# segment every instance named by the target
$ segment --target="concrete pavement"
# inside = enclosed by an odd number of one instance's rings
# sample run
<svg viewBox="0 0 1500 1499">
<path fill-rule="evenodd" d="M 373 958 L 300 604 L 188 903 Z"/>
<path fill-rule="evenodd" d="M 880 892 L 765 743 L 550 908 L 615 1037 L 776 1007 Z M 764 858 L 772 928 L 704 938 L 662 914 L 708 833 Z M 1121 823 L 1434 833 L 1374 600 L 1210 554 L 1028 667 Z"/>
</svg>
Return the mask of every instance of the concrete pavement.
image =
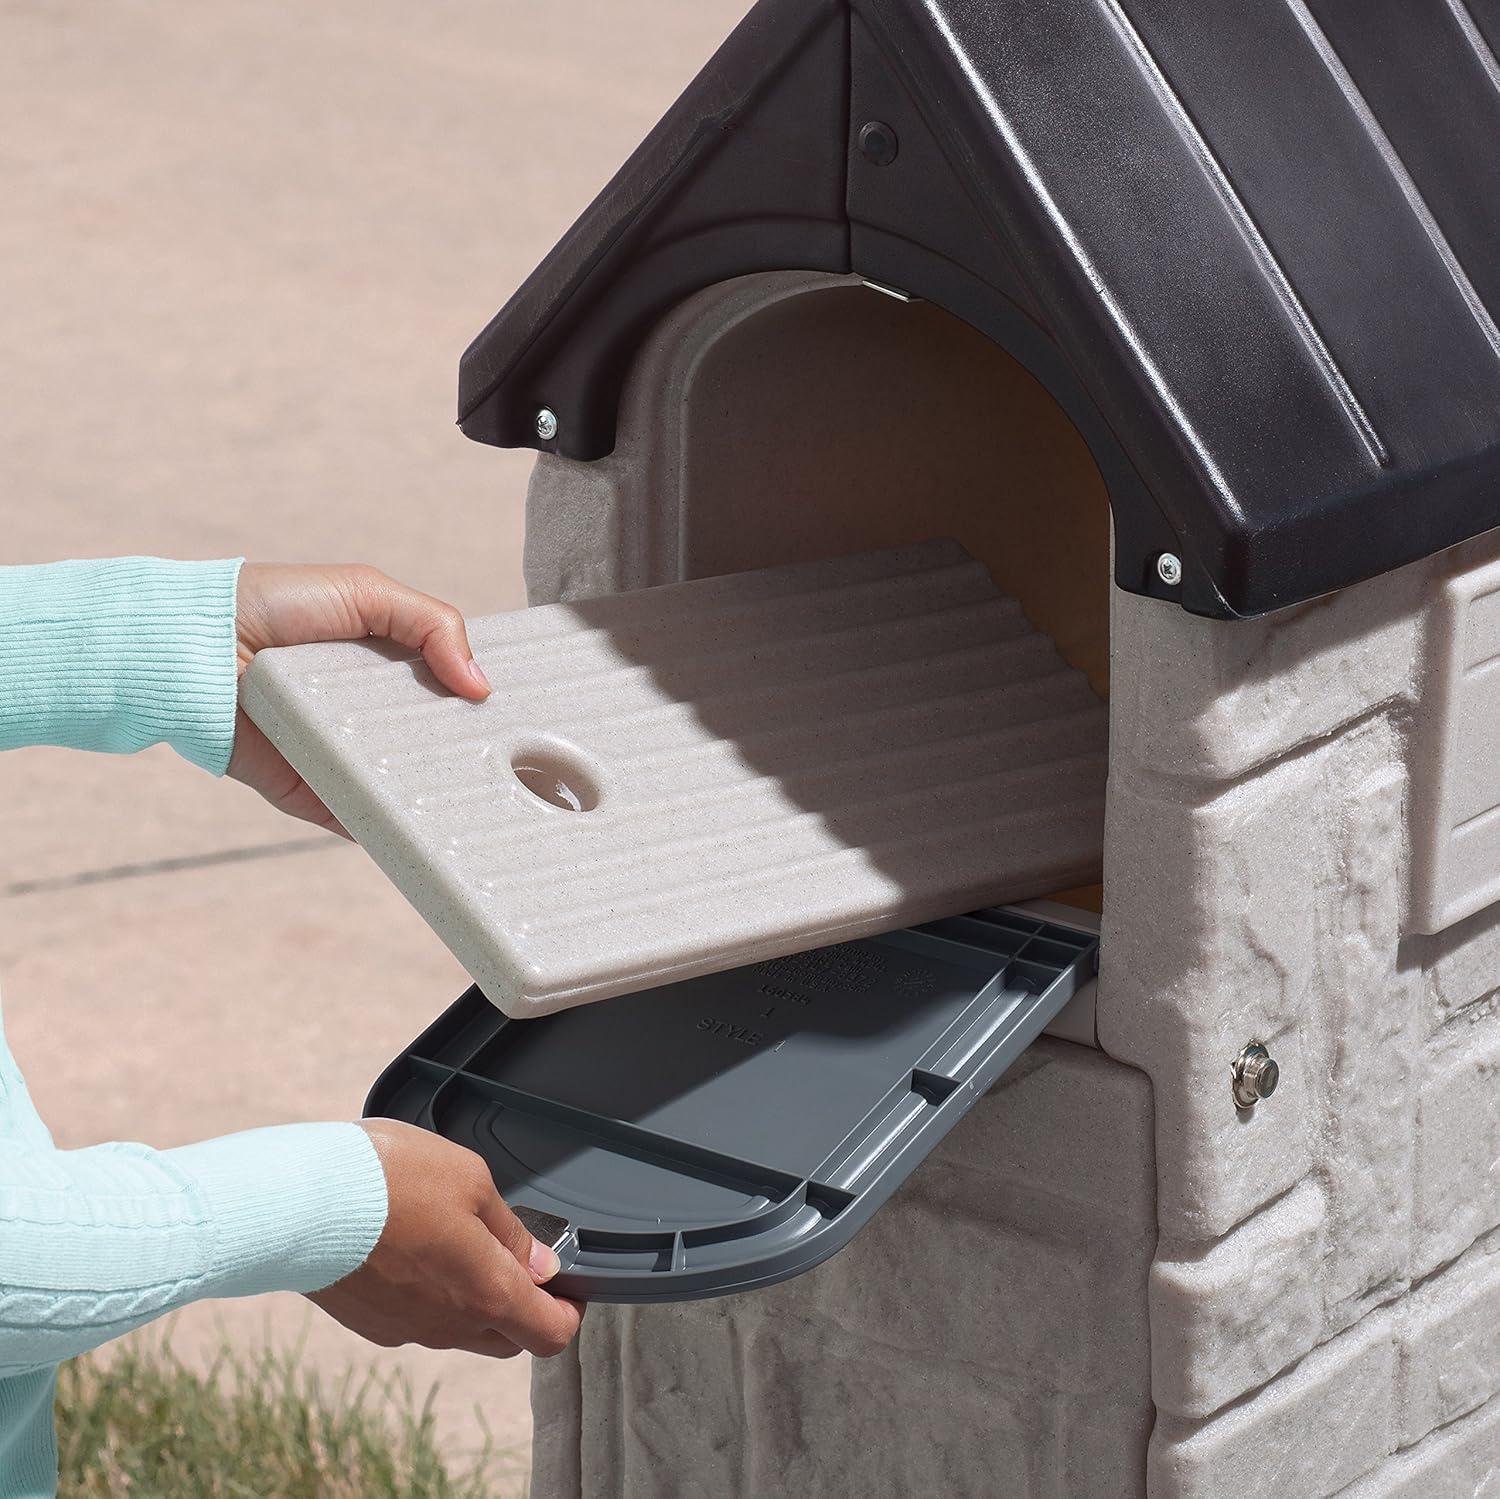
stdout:
<svg viewBox="0 0 1500 1499">
<path fill-rule="evenodd" d="M 601 185 L 741 14 L 748 0 L 588 0 L 547 4 L 330 0 L 317 7 L 243 0 L 196 7 L 151 0 L 110 5 L 0 2 L 0 562 L 122 554 L 369 560 L 476 613 L 519 605 L 521 505 L 528 459 L 468 444 L 452 426 L 459 351 Z M 124 761 L 39 749 L 0 757 L 0 974 L 9 1031 L 43 1112 L 64 1146 L 125 1137 L 166 1145 L 259 1123 L 354 1115 L 377 1069 L 461 990 L 458 967 L 360 853 L 275 815 L 241 787 L 213 782 L 163 749 Z M 518 1465 L 529 1430 L 525 1368 L 415 1350 L 369 1351 L 292 1297 L 198 1309 L 175 1332 L 184 1351 L 208 1351 L 223 1329 L 236 1340 L 308 1338 L 308 1361 L 333 1375 L 352 1364 L 442 1380 L 438 1417 L 455 1449 L 477 1442 L 475 1406 Z"/>
</svg>

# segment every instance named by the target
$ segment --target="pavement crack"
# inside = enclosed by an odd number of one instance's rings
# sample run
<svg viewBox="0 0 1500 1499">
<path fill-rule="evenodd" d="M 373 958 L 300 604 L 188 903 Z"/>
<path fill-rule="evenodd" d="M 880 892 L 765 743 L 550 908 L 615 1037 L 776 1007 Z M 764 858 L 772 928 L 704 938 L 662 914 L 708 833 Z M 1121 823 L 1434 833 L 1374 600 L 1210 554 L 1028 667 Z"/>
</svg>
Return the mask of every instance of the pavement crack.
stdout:
<svg viewBox="0 0 1500 1499">
<path fill-rule="evenodd" d="M 0 900 L 190 870 L 285 857 L 305 853 L 349 846 L 343 839 L 331 834 L 319 834 L 310 837 L 285 840 L 275 843 L 225 849 L 203 854 L 185 855 L 82 871 L 66 875 L 0 884 Z"/>
</svg>

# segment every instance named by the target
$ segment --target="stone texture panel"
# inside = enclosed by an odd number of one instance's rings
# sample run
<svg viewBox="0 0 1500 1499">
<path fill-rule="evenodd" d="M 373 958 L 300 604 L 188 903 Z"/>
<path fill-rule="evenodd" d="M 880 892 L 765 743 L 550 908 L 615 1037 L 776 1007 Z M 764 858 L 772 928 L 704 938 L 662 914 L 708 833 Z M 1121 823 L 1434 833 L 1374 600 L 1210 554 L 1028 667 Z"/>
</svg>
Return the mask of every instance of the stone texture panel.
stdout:
<svg viewBox="0 0 1500 1499">
<path fill-rule="evenodd" d="M 1481 1410 L 1429 1436 L 1420 1445 L 1393 1458 L 1342 1492 L 1340 1499 L 1496 1499 L 1500 1494 L 1500 1400 L 1493 1400 Z"/>
<path fill-rule="evenodd" d="M 1409 729 L 1424 679 L 1420 581 L 1477 560 L 1473 548 L 1273 622 L 1227 644 L 1221 628 L 1127 596 L 1116 596 L 1115 727 L 1098 1036 L 1107 1051 L 1149 1071 L 1156 1090 L 1161 1243 L 1152 1283 L 1153 1389 L 1163 1413 L 1152 1442 L 1152 1491 L 1169 1497 L 1219 1494 L 1229 1475 L 1254 1473 L 1262 1491 L 1324 1496 L 1350 1483 L 1417 1483 L 1438 1473 L 1437 1458 L 1388 1457 L 1402 1447 L 1445 1453 L 1455 1475 L 1469 1474 L 1482 1440 L 1434 1447 L 1442 1432 L 1495 1395 L 1493 1255 L 1471 1247 L 1500 1221 L 1500 915 L 1485 912 L 1434 938 L 1405 935 L 1413 797 Z M 1283 1066 L 1282 1091 L 1248 1116 L 1216 1103 L 1227 1061 L 1251 1034 L 1267 1041 Z M 1278 701 L 1261 690 L 1273 678 L 1285 694 Z"/>
<path fill-rule="evenodd" d="M 1199 1249 L 1162 1242 L 1152 1274 L 1151 1297 L 1153 1392 L 1159 1410 L 1199 1419 L 1274 1377 L 1324 1339 L 1326 1321 L 1325 1297 L 1318 1275 L 1308 1273 L 1327 1257 L 1329 1228 L 1323 1192 L 1313 1181 L 1308 1180 L 1219 1240 Z"/>
<path fill-rule="evenodd" d="M 1252 621 L 1212 621 L 1188 615 L 1174 606 L 1115 593 L 1111 694 L 1119 725 L 1117 752 L 1122 760 L 1170 778 L 1226 782 L 1329 736 L 1378 709 L 1412 699 L 1419 685 L 1418 652 L 1424 607 L 1438 563 L 1424 561 L 1321 600 Z"/>
<path fill-rule="evenodd" d="M 1418 1113 L 1413 1274 L 1421 1277 L 1462 1254 L 1474 1241 L 1500 1223 L 1500 1013 L 1488 1011 L 1445 1028 L 1426 1059 Z"/>
<path fill-rule="evenodd" d="M 1203 1241 L 1222 1235 L 1317 1168 L 1328 1175 L 1337 1250 L 1353 1256 L 1341 1266 L 1338 1297 L 1352 1296 L 1399 1271 L 1405 1259 L 1409 1160 L 1411 1147 L 1409 1057 L 1416 980 L 1395 973 L 1402 802 L 1397 740 L 1392 725 L 1377 717 L 1201 801 L 1196 790 L 1145 771 L 1112 765 L 1098 1024 L 1103 1048 L 1151 1074 L 1156 1085 L 1160 1212 L 1163 1238 Z M 1281 1091 L 1252 1113 L 1235 1110 L 1227 1068 L 1252 1037 L 1268 1043 L 1282 1067 Z"/>
<path fill-rule="evenodd" d="M 1409 1448 L 1430 1433 L 1492 1400 L 1500 1390 L 1500 1231 L 1487 1236 L 1450 1267 L 1417 1288 L 1399 1304 L 1400 1320 L 1398 1388 L 1399 1444 Z"/>
<path fill-rule="evenodd" d="M 1321 1069 L 1327 1081 L 1316 1171 L 1327 1191 L 1330 1220 L 1329 1252 L 1320 1270 L 1331 1332 L 1347 1325 L 1409 1278 L 1415 1097 L 1413 1058 L 1420 1053 L 1420 988 L 1415 977 L 1395 967 L 1400 937 L 1405 776 L 1400 765 L 1400 738 L 1384 720 L 1347 735 L 1340 745 L 1351 753 L 1342 767 L 1331 756 L 1324 788 L 1327 839 L 1333 859 L 1323 918 L 1318 924 L 1315 986 L 1308 1029 L 1315 1039 L 1305 1065 Z"/>
<path fill-rule="evenodd" d="M 1479 1007 L 1496 1008 L 1500 1001 L 1500 906 L 1483 911 L 1435 936 L 1410 938 L 1403 948 L 1402 964 L 1422 969 L 1427 1000 L 1426 1028 L 1429 1032 L 1449 1022 L 1463 1018 L 1464 1011 Z"/>
<path fill-rule="evenodd" d="M 1500 1232 L 1493 1232 L 1447 1268 L 1303 1358 L 1296 1367 L 1203 1422 L 1162 1415 L 1150 1448 L 1152 1499 L 1215 1499 L 1226 1491 L 1227 1475 L 1254 1475 L 1254 1491 L 1316 1499 L 1337 1493 L 1356 1498 L 1500 1495 Z M 1279 1203 L 1216 1246 L 1206 1259 L 1276 1252 L 1267 1242 L 1272 1224 L 1280 1218 L 1287 1247 L 1313 1228 L 1317 1216 L 1305 1198 Z M 1249 1325 L 1250 1336 L 1273 1330 L 1276 1292 L 1289 1274 L 1284 1263 L 1265 1266 L 1264 1323 Z M 1160 1285 L 1171 1274 L 1179 1285 L 1193 1273 L 1157 1264 L 1153 1288 L 1153 1331 L 1175 1320 L 1161 1314 Z M 1244 1325 L 1206 1329 L 1200 1357 L 1247 1335 Z M 1254 1299 L 1258 1287 L 1242 1275 L 1235 1292 Z"/>
<path fill-rule="evenodd" d="M 1295 1369 L 1231 1408 L 1199 1424 L 1168 1416 L 1159 1417 L 1151 1442 L 1148 1487 L 1152 1499 L 1223 1499 L 1230 1494 L 1253 1493 L 1311 1499 L 1334 1494 L 1376 1465 L 1393 1450 L 1396 1341 L 1391 1313 L 1375 1312 L 1357 1326 L 1307 1356 Z"/>
<path fill-rule="evenodd" d="M 1222 799 L 1204 808 L 1159 794 L 1159 787 L 1112 773 L 1106 829 L 1106 902 L 1096 1017 L 1099 1039 L 1105 1051 L 1151 1073 L 1156 1086 L 1159 1211 L 1163 1238 L 1202 1241 L 1218 1236 L 1302 1179 L 1312 1166 L 1314 1101 L 1302 1076 L 1303 1041 L 1300 1022 L 1310 978 L 1311 914 L 1307 901 L 1282 881 L 1260 887 L 1254 882 L 1256 797 Z M 1228 1068 L 1237 1051 L 1252 1037 L 1266 1041 L 1284 1067 L 1276 1106 L 1240 1116 L 1232 1105 Z M 1213 880 L 1183 881 L 1182 870 L 1212 868 Z M 1120 849 L 1134 854 L 1123 868 Z"/>
</svg>

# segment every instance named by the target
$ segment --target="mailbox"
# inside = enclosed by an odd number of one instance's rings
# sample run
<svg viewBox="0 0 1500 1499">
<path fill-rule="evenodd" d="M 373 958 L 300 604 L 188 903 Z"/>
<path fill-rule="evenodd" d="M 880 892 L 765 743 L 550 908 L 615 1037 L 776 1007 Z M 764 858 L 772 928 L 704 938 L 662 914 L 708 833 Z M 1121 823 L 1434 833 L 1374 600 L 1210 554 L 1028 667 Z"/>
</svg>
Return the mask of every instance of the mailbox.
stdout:
<svg viewBox="0 0 1500 1499">
<path fill-rule="evenodd" d="M 1100 936 L 1087 1016 L 1008 1054 L 1009 1068 L 837 1256 L 777 1285 L 679 1304 L 596 1306 L 574 1351 L 536 1368 L 536 1496 L 1047 1495 L 1213 1499 L 1252 1488 L 1295 1496 L 1488 1493 L 1500 1463 L 1500 418 L 1500 11 L 1491 0 L 1214 0 L 762 0 L 616 177 L 462 358 L 459 423 L 472 439 L 539 451 L 528 502 L 526 568 L 532 604 L 581 607 L 636 591 L 955 537 L 1108 706 L 1108 775 L 1097 868 L 1037 909 L 960 918 L 1039 935 L 1061 974 Z M 508 1021 L 472 996 L 387 1076 L 387 1100 L 494 1056 Z M 827 1175 L 839 1142 L 821 1139 L 784 1181 L 733 1178 L 752 1151 L 699 1155 L 691 1191 L 780 1189 L 815 1233 L 850 1204 Z M 659 991 L 563 1013 L 591 1076 L 652 1065 L 630 1041 L 663 1023 Z M 689 1273 L 681 1226 L 632 1244 L 599 1227 L 590 1254 L 627 1253 L 635 1285 Z M 775 1069 L 745 1070 L 736 1128 L 798 1130 L 778 1109 Z M 519 1052 L 456 1096 L 464 1130 L 497 1128 L 485 1108 L 518 1082 Z M 623 1131 L 624 1183 L 658 1167 L 651 1142 Z M 758 1260 L 760 1247 L 726 1236 L 697 1264 Z M 915 990 L 892 1013 L 921 1015 Z"/>
</svg>

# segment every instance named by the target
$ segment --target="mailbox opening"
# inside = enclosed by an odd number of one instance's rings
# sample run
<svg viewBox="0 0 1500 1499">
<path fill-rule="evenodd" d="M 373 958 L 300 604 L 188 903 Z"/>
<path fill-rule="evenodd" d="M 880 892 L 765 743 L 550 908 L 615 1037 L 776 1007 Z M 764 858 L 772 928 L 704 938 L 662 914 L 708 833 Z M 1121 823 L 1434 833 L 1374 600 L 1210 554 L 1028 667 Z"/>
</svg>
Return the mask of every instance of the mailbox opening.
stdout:
<svg viewBox="0 0 1500 1499">
<path fill-rule="evenodd" d="M 527 581 L 533 603 L 591 596 L 952 536 L 967 548 L 1102 698 L 1109 691 L 1110 508 L 1106 482 L 1083 434 L 1040 380 L 1000 345 L 939 306 L 886 295 L 852 277 L 787 272 L 742 278 L 700 292 L 667 317 L 646 342 L 625 385 L 615 452 L 587 463 L 544 453 L 538 461 L 528 504 Z M 1063 895 L 1097 912 L 1103 891 L 1097 886 Z"/>
</svg>

